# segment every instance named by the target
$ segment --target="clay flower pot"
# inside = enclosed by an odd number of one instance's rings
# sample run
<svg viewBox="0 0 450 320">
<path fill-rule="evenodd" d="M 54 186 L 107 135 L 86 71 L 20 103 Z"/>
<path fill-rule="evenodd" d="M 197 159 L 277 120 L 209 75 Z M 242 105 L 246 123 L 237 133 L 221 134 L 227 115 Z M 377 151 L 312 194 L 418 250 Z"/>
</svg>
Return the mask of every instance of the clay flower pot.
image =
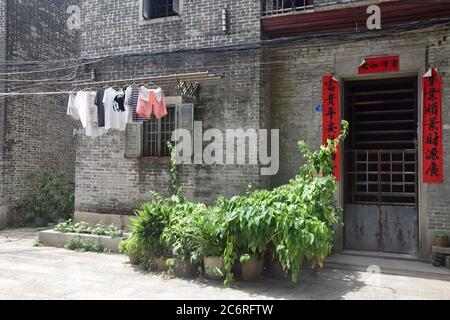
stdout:
<svg viewBox="0 0 450 320">
<path fill-rule="evenodd" d="M 219 257 L 205 257 L 204 260 L 204 265 L 206 274 L 209 279 L 214 280 L 220 280 L 224 278 L 226 272 L 225 269 L 223 258 Z"/>
<path fill-rule="evenodd" d="M 135 266 L 140 264 L 140 258 L 139 254 L 133 253 L 135 254 L 129 254 L 129 258 L 130 264 Z"/>
<path fill-rule="evenodd" d="M 166 260 L 161 258 L 157 258 L 155 262 L 156 262 L 156 267 L 158 272 L 168 272 L 169 270 L 169 266 L 168 268 Z"/>
<path fill-rule="evenodd" d="M 195 265 L 187 261 L 176 260 L 174 266 L 174 272 L 177 277 L 185 279 L 190 279 L 195 278 L 197 271 L 197 269 Z"/>
<path fill-rule="evenodd" d="M 288 278 L 288 274 L 283 268 L 281 264 L 277 261 L 271 261 L 268 266 L 269 270 L 268 274 L 271 278 L 279 280 L 284 280 Z"/>
<path fill-rule="evenodd" d="M 435 246 L 442 247 L 448 247 L 449 245 L 449 241 L 448 237 L 443 237 L 437 238 L 437 236 L 434 240 Z"/>
<path fill-rule="evenodd" d="M 264 266 L 264 261 L 259 259 L 252 259 L 247 262 L 241 264 L 241 268 L 242 278 L 244 281 L 253 282 L 257 281 L 260 279 L 263 272 Z"/>
</svg>

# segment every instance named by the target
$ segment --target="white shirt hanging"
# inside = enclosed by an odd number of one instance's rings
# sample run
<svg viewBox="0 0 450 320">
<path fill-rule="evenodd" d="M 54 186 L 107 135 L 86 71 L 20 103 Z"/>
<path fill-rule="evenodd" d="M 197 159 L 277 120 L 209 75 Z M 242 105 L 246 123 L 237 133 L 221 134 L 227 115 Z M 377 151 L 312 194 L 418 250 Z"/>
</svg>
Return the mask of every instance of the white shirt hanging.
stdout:
<svg viewBox="0 0 450 320">
<path fill-rule="evenodd" d="M 74 92 L 73 92 L 69 94 L 69 99 L 68 103 L 67 114 L 69 115 L 76 120 L 80 120 L 80 118 L 76 105 L 76 98 L 77 94 Z"/>
<path fill-rule="evenodd" d="M 98 109 L 95 103 L 96 92 L 81 91 L 77 93 L 74 104 L 79 116 L 79 120 L 81 121 L 82 125 L 85 130 L 87 136 L 94 137 L 100 136 L 104 134 L 105 130 L 98 127 Z"/>
<path fill-rule="evenodd" d="M 123 131 L 125 130 L 127 122 L 127 117 L 128 115 L 125 109 L 120 109 L 118 103 L 114 100 L 120 95 L 124 95 L 124 91 L 117 91 L 112 88 L 108 88 L 110 89 L 105 90 L 103 102 L 105 109 L 105 129 L 117 129 Z"/>
</svg>

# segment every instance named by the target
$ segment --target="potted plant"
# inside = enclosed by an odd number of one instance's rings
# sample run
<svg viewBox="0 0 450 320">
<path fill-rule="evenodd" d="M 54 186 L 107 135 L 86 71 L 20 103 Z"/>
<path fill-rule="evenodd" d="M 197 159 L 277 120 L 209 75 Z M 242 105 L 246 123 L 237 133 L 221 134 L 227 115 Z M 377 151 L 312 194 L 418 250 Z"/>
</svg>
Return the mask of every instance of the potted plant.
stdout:
<svg viewBox="0 0 450 320">
<path fill-rule="evenodd" d="M 270 257 L 271 258 L 267 260 L 266 267 L 267 276 L 274 279 L 280 280 L 284 280 L 288 278 L 289 276 L 289 272 L 284 269 L 282 265 L 276 258 Z"/>
<path fill-rule="evenodd" d="M 49 216 L 50 205 L 47 200 L 46 197 L 44 197 L 40 195 L 36 195 L 35 199 L 33 202 L 33 207 L 32 209 L 34 217 L 34 224 L 36 228 L 40 228 L 47 227 L 49 222 L 48 216 Z"/>
<path fill-rule="evenodd" d="M 196 277 L 197 273 L 197 265 L 187 260 L 179 259 L 174 259 L 173 262 L 173 269 L 175 274 L 178 278 L 187 279 L 191 279 Z M 170 267 L 170 262 L 169 265 Z"/>
<path fill-rule="evenodd" d="M 436 232 L 434 238 L 434 240 L 435 246 L 442 247 L 448 247 L 449 241 L 449 237 L 447 233 L 443 232 Z"/>
<path fill-rule="evenodd" d="M 128 254 L 130 263 L 133 265 L 139 265 L 141 261 L 141 253 L 142 251 L 138 243 L 135 238 L 130 238 L 130 239 L 122 241 L 119 248 L 120 253 L 124 254 Z"/>
<path fill-rule="evenodd" d="M 260 279 L 262 275 L 264 268 L 264 260 L 257 255 L 246 254 L 241 256 L 240 260 L 241 266 L 242 280 L 250 282 L 254 282 Z"/>
<path fill-rule="evenodd" d="M 204 258 L 204 266 L 206 275 L 209 279 L 214 280 L 221 280 L 225 277 L 226 273 L 224 261 L 222 257 L 218 255 L 213 255 L 215 256 L 209 256 Z"/>
<path fill-rule="evenodd" d="M 156 270 L 159 272 L 168 272 L 170 268 L 170 264 L 167 263 L 167 260 L 169 259 L 161 258 L 156 258 L 155 260 Z"/>
<path fill-rule="evenodd" d="M 199 260 L 203 259 L 205 273 L 208 278 L 212 280 L 220 280 L 224 278 L 226 273 L 223 256 L 225 245 L 223 238 L 222 219 L 221 213 L 216 209 L 209 209 L 206 215 L 202 215 L 197 221 L 198 233 L 197 240 L 198 238 L 197 251 L 195 257 Z"/>
</svg>

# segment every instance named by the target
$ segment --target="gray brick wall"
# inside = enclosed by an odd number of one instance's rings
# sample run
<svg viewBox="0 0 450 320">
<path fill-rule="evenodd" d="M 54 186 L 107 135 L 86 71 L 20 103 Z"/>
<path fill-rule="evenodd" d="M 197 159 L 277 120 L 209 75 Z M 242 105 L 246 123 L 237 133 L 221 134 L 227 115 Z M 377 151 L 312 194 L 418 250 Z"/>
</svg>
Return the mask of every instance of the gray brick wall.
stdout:
<svg viewBox="0 0 450 320">
<path fill-rule="evenodd" d="M 223 54 L 199 53 L 191 55 L 179 54 L 164 55 L 148 58 L 129 58 L 116 63 L 108 62 L 96 65 L 96 72 L 100 80 L 107 79 L 140 77 L 160 74 L 183 73 L 208 70 L 222 76 L 222 80 L 204 83 L 201 87 L 200 101 L 195 106 L 195 120 L 203 122 L 203 129 L 216 128 L 223 130 L 231 128 L 259 128 L 261 120 L 260 109 L 260 75 L 258 54 L 253 51 Z M 125 146 L 125 136 L 123 132 L 112 131 L 108 135 L 97 138 L 90 138 L 81 134 L 77 135 L 76 188 L 76 210 L 88 212 L 130 214 L 144 202 L 150 198 L 150 191 L 156 191 L 168 196 L 171 192 L 168 160 L 142 159 L 128 159 L 124 158 Z M 194 165 L 180 167 L 180 174 L 185 193 L 190 199 L 210 203 L 220 196 L 230 196 L 240 193 L 245 193 L 249 184 L 257 187 L 261 184 L 259 166 L 211 166 Z M 162 86 L 167 95 L 180 95 L 170 86 Z"/>
<path fill-rule="evenodd" d="M 204 130 L 211 128 L 225 129 L 232 128 L 258 128 L 265 121 L 261 112 L 259 51 L 251 49 L 260 39 L 260 2 L 255 0 L 229 1 L 184 0 L 184 11 L 180 18 L 174 21 L 143 23 L 140 19 L 140 0 L 124 1 L 115 0 L 107 2 L 91 0 L 83 0 L 82 5 L 83 19 L 81 40 L 82 56 L 91 58 L 114 54 L 136 54 L 141 56 L 109 60 L 94 66 L 98 80 L 122 79 L 206 71 L 223 76 L 220 81 L 202 84 L 199 104 L 195 106 L 195 119 L 203 122 Z M 166 195 L 171 192 L 167 161 L 147 159 L 131 160 L 124 157 L 124 133 L 112 132 L 106 136 L 94 139 L 88 138 L 81 134 L 77 136 L 76 189 L 76 210 L 91 212 L 129 214 L 150 196 L 149 191 L 157 191 Z M 193 200 L 211 202 L 219 196 L 229 196 L 246 191 L 249 184 L 259 187 L 262 183 L 258 166 L 184 166 L 179 170 L 186 195 Z M 221 49 L 216 52 L 206 52 L 201 49 L 251 43 L 250 50 L 237 51 Z M 229 15 L 229 27 L 227 35 L 222 32 L 220 14 L 227 4 Z M 180 95 L 170 86 L 165 86 L 166 95 Z"/>
<path fill-rule="evenodd" d="M 447 27 L 440 36 L 435 36 L 431 33 L 426 37 L 429 38 L 429 65 L 438 67 L 442 78 L 443 88 L 443 97 L 444 151 L 444 179 L 445 183 L 442 185 L 433 185 L 428 187 L 428 221 L 430 229 L 450 232 L 450 200 L 448 196 L 450 192 L 450 53 L 450 27 Z"/>
<path fill-rule="evenodd" d="M 89 0 L 82 0 L 83 18 L 83 29 L 81 43 L 83 50 L 83 57 L 89 57 L 102 56 L 110 54 L 149 53 L 207 47 L 253 42 L 260 38 L 260 2 L 256 0 L 231 1 L 227 0 L 184 0 L 184 11 L 179 20 L 167 22 L 162 22 L 151 24 L 141 24 L 140 19 L 140 0 L 130 0 L 126 1 L 116 0 L 107 1 Z M 221 11 L 228 4 L 229 16 L 229 34 L 223 34 L 221 27 Z"/>
<path fill-rule="evenodd" d="M 5 130 L 1 157 L 3 186 L 2 205 L 6 206 L 14 199 L 27 193 L 33 187 L 23 178 L 29 170 L 42 170 L 49 167 L 66 172 L 69 177 L 74 179 L 75 155 L 73 131 L 77 125 L 65 115 L 67 102 L 65 96 L 26 96 L 5 98 L 3 109 L 6 115 L 3 123 Z M 7 1 L 8 11 L 6 23 L 8 29 L 6 47 L 7 61 L 48 61 L 79 58 L 80 54 L 79 43 L 79 31 L 69 31 L 66 24 L 68 16 L 66 12 L 69 5 L 77 4 L 77 0 L 66 0 L 60 1 L 40 0 L 38 1 Z M 59 73 L 53 72 L 9 76 L 9 79 L 27 79 L 31 80 L 63 77 L 74 71 L 74 67 Z M 47 68 L 61 67 L 61 65 L 50 64 L 45 66 L 17 65 L 8 67 L 8 72 L 28 71 L 41 70 Z M 18 82 L 9 84 L 6 89 L 10 92 L 23 91 L 29 83 Z M 54 85 L 27 87 L 28 91 L 51 91 L 61 89 Z M 65 65 L 73 65 L 73 61 Z"/>
<path fill-rule="evenodd" d="M 3 201 L 4 185 L 4 165 L 2 161 L 4 154 L 4 138 L 5 128 L 4 124 L 5 118 L 5 108 L 4 103 L 5 99 L 2 97 L 0 97 L 0 228 L 5 219 L 1 218 L 2 213 L 4 205 Z M 7 30 L 6 15 L 6 0 L 0 0 L 0 73 L 4 73 L 6 70 L 5 66 L 6 58 L 6 34 Z M 5 82 L 0 80 L 0 92 L 5 92 Z"/>
</svg>

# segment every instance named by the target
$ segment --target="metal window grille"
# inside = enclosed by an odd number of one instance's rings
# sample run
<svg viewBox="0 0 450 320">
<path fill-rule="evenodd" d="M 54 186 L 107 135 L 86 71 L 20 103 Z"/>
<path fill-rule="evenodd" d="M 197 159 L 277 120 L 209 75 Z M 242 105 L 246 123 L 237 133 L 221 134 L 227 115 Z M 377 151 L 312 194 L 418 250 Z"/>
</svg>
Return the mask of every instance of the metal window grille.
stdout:
<svg viewBox="0 0 450 320">
<path fill-rule="evenodd" d="M 332 5 L 349 3 L 361 1 L 363 0 L 262 0 L 262 16 L 269 16 L 288 13 L 299 11 L 303 11 L 317 7 L 327 6 Z"/>
<path fill-rule="evenodd" d="M 168 106 L 167 110 L 169 115 L 159 120 L 152 115 L 151 120 L 145 121 L 143 126 L 144 128 L 144 157 L 169 157 L 170 155 L 169 149 L 167 145 L 168 142 L 171 142 L 172 133 L 176 128 L 176 106 Z"/>
<path fill-rule="evenodd" d="M 347 173 L 349 192 L 349 203 L 360 204 L 401 205 L 407 205 L 416 206 L 417 196 L 417 150 L 353 150 L 347 152 L 348 165 L 350 169 Z"/>
</svg>

